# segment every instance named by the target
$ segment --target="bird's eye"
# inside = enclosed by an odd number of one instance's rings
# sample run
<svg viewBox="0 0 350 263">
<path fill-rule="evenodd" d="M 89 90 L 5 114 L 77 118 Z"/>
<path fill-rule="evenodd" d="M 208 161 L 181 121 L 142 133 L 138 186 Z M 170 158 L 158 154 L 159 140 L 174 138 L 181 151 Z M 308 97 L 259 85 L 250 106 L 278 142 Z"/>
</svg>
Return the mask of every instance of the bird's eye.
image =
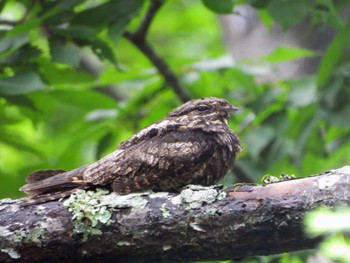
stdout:
<svg viewBox="0 0 350 263">
<path fill-rule="evenodd" d="M 197 107 L 197 110 L 202 112 L 205 111 L 209 110 L 210 108 L 209 107 L 204 105 L 201 105 Z"/>
</svg>

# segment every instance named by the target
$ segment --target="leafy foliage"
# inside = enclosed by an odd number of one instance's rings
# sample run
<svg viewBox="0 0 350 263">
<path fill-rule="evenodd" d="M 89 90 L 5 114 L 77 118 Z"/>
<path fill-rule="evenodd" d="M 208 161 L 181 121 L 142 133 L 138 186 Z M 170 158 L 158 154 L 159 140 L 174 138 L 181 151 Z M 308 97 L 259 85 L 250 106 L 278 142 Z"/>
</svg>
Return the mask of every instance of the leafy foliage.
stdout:
<svg viewBox="0 0 350 263">
<path fill-rule="evenodd" d="M 211 0 L 167 1 L 158 12 L 147 36 L 148 40 L 176 73 L 182 84 L 195 97 L 212 96 L 225 97 L 242 109 L 231 121 L 232 127 L 240 136 L 244 145 L 244 151 L 237 164 L 251 180 L 258 181 L 261 176 L 268 173 L 277 175 L 283 172 L 299 176 L 306 175 L 349 164 L 350 134 L 350 91 L 349 24 L 349 18 L 340 14 L 349 5 L 346 1 L 268 0 L 217 1 Z M 134 31 L 142 21 L 150 2 L 141 0 L 96 1 L 80 0 L 41 1 L 25 0 L 21 1 L 9 0 L 0 2 L 0 198 L 22 196 L 17 190 L 24 182 L 24 177 L 33 170 L 54 168 L 71 169 L 93 161 L 114 150 L 117 144 L 145 126 L 160 119 L 171 109 L 181 103 L 178 96 L 164 80 L 151 63 L 132 43 L 122 36 L 127 31 Z M 221 39 L 220 26 L 214 13 L 231 13 L 235 7 L 246 2 L 258 10 L 263 23 L 269 28 L 275 23 L 287 31 L 307 18 L 322 29 L 328 26 L 334 29 L 335 33 L 324 54 L 308 50 L 280 46 L 268 55 L 252 61 L 234 61 L 229 57 Z M 314 56 L 321 57 L 318 72 L 295 79 L 260 82 L 260 78 L 267 69 L 289 61 Z M 277 259 L 270 256 L 267 260 L 283 262 L 301 262 L 300 257 L 286 254 Z M 246 262 L 257 262 L 253 259 Z"/>
<path fill-rule="evenodd" d="M 320 208 L 308 214 L 305 219 L 306 229 L 310 235 L 314 236 L 318 236 L 322 235 L 324 238 L 320 245 L 320 250 L 323 255 L 328 258 L 337 262 L 349 262 L 350 254 L 350 241 L 348 235 L 350 228 L 350 212 L 349 208 L 341 207 L 335 211 L 331 211 L 325 208 Z"/>
<path fill-rule="evenodd" d="M 182 84 L 194 97 L 211 96 L 226 97 L 242 109 L 230 123 L 243 140 L 245 150 L 237 164 L 253 180 L 257 180 L 264 174 L 279 174 L 283 172 L 299 175 L 306 175 L 341 166 L 349 162 L 350 134 L 349 78 L 350 66 L 348 50 L 350 23 L 340 13 L 346 2 L 292 0 L 202 1 L 177 1 L 166 3 L 159 11 L 147 36 L 148 40 L 176 73 Z M 139 0 L 97 1 L 77 0 L 45 1 L 18 1 L 11 0 L 0 3 L 0 172 L 1 197 L 20 196 L 16 189 L 23 183 L 25 175 L 35 169 L 54 168 L 71 169 L 93 161 L 114 150 L 118 142 L 124 140 L 143 127 L 161 118 L 171 109 L 180 103 L 177 95 L 144 55 L 140 53 L 134 45 L 123 37 L 124 31 L 135 31 L 151 2 Z M 230 13 L 235 6 L 246 2 L 258 9 L 264 20 L 276 23 L 286 30 L 301 23 L 306 17 L 322 27 L 328 25 L 337 30 L 324 55 L 309 50 L 286 47 L 279 47 L 272 53 L 255 61 L 232 61 L 221 41 L 219 24 L 213 12 Z M 313 74 L 290 80 L 279 80 L 275 82 L 262 82 L 258 80 L 267 67 L 310 56 L 322 56 L 319 70 Z"/>
</svg>

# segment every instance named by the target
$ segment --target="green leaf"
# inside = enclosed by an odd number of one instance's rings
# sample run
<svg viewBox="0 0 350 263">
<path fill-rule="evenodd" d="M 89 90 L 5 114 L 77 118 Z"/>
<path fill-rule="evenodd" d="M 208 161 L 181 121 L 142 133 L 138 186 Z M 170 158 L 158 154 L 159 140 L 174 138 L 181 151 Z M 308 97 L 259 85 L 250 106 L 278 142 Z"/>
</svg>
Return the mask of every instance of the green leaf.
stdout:
<svg viewBox="0 0 350 263">
<path fill-rule="evenodd" d="M 202 0 L 202 2 L 207 8 L 216 13 L 223 14 L 229 14 L 233 12 L 233 8 L 235 4 L 235 1 L 233 0 L 218 0 L 220 1 L 214 0 Z"/>
<path fill-rule="evenodd" d="M 270 15 L 276 22 L 282 26 L 282 28 L 286 29 L 293 26 L 298 24 L 303 21 L 304 18 L 310 13 L 311 9 L 307 1 L 303 0 L 273 0 L 267 4 L 267 10 Z"/>
<path fill-rule="evenodd" d="M 323 117 L 327 122 L 333 126 L 336 126 L 345 128 L 349 127 L 350 123 L 350 117 L 349 119 L 350 111 L 350 106 L 347 106 L 339 110 L 331 112 L 322 109 L 321 112 Z"/>
<path fill-rule="evenodd" d="M 290 154 L 293 153 L 294 146 L 294 142 L 291 140 L 283 136 L 277 136 L 273 141 L 270 146 L 266 148 L 266 151 L 263 151 L 261 154 L 266 162 L 267 167 L 271 166 L 279 162 L 281 159 Z"/>
<path fill-rule="evenodd" d="M 7 57 L 24 45 L 27 44 L 29 40 L 27 34 L 21 34 L 14 36 L 7 36 L 4 32 L 0 32 L 0 60 L 5 58 Z"/>
<path fill-rule="evenodd" d="M 25 64 L 31 63 L 32 59 L 37 57 L 41 54 L 41 50 L 28 44 L 24 45 L 26 46 L 22 46 L 18 52 L 14 52 L 8 57 L 1 62 L 1 64 L 8 66 L 8 65 L 17 66 Z"/>
<path fill-rule="evenodd" d="M 247 0 L 247 4 L 251 5 L 255 8 L 258 9 L 262 9 L 266 8 L 266 7 L 270 1 L 271 0 Z"/>
<path fill-rule="evenodd" d="M 339 60 L 343 55 L 344 54 L 344 50 L 346 46 L 347 35 L 344 31 L 340 31 L 333 40 L 330 44 L 320 63 L 320 65 L 317 76 L 317 86 L 320 87 L 324 85 L 328 82 L 332 75 L 333 71 Z"/>
<path fill-rule="evenodd" d="M 315 77 L 306 77 L 292 82 L 292 87 L 289 91 L 287 95 L 287 98 L 290 103 L 295 107 L 303 107 L 307 106 L 316 101 L 317 95 L 316 81 Z"/>
<path fill-rule="evenodd" d="M 266 10 L 267 9 L 262 9 L 261 11 L 260 9 L 258 13 L 260 21 L 264 24 L 268 31 L 271 32 L 274 20 L 273 22 L 273 20 Z"/>
<path fill-rule="evenodd" d="M 300 131 L 295 143 L 295 160 L 298 164 L 300 160 L 301 162 L 301 158 L 305 153 L 305 149 L 308 143 L 313 142 L 310 138 L 316 126 L 319 119 L 319 114 L 315 113 L 313 107 L 307 107 L 305 111 L 304 109 L 299 119 L 299 127 L 301 123 L 302 125 Z"/>
<path fill-rule="evenodd" d="M 6 2 L 7 1 L 0 1 L 0 14 L 2 12 L 5 6 Z"/>
<path fill-rule="evenodd" d="M 0 95 L 15 95 L 24 94 L 35 91 L 44 89 L 45 85 L 42 81 L 38 73 L 34 72 L 29 72 L 25 73 L 21 73 L 9 78 L 1 79 L 0 82 Z"/>
<path fill-rule="evenodd" d="M 79 40 L 90 40 L 94 39 L 97 33 L 97 31 L 95 28 L 83 25 L 71 25 L 70 27 L 64 28 L 53 29 L 52 31 L 54 35 L 61 36 L 63 36 L 67 38 L 71 38 Z"/>
<path fill-rule="evenodd" d="M 117 42 L 119 38 L 123 33 L 125 28 L 127 25 L 129 21 L 130 20 L 125 19 L 125 20 L 118 21 L 114 23 L 111 24 L 108 29 L 108 34 L 113 41 Z"/>
<path fill-rule="evenodd" d="M 55 62 L 70 65 L 74 67 L 78 66 L 80 62 L 80 53 L 81 55 L 80 49 L 76 46 L 72 44 L 67 44 L 65 45 L 61 43 L 62 42 L 57 40 L 55 41 L 50 41 L 50 48 L 52 59 Z"/>
<path fill-rule="evenodd" d="M 40 61 L 40 71 L 44 80 L 50 85 L 58 89 L 78 90 L 82 89 L 91 88 L 94 86 L 94 77 L 86 72 L 79 71 L 69 66 L 58 65 L 54 63 L 47 61 Z"/>
<path fill-rule="evenodd" d="M 96 55 L 97 55 L 102 59 L 106 59 L 108 60 L 116 66 L 118 66 L 117 60 L 112 47 L 106 42 L 100 39 L 96 39 L 96 40 L 91 42 L 90 45 Z"/>
<path fill-rule="evenodd" d="M 15 105 L 17 105 L 21 107 L 26 107 L 33 110 L 37 110 L 35 106 L 35 105 L 31 99 L 24 95 L 17 95 L 13 96 L 3 96 L 7 99 L 6 100 Z"/>
<path fill-rule="evenodd" d="M 102 4 L 93 8 L 88 9 L 78 13 L 72 21 L 72 25 L 83 25 L 96 28 L 96 29 L 100 29 L 116 21 L 122 21 L 125 19 L 130 19 L 133 14 L 142 6 L 144 0 L 119 0 L 117 1 L 110 1 Z"/>
<path fill-rule="evenodd" d="M 257 160 L 259 159 L 259 155 L 263 150 L 273 139 L 275 135 L 275 132 L 271 127 L 267 126 L 263 126 L 259 127 L 254 128 L 246 135 L 245 140 L 248 149 L 250 149 L 250 153 L 253 159 Z"/>
<path fill-rule="evenodd" d="M 299 48 L 289 47 L 277 47 L 273 52 L 261 58 L 260 59 L 264 61 L 275 63 L 277 63 L 295 60 L 302 58 L 307 57 L 315 56 L 315 52 L 311 50 Z"/>
</svg>

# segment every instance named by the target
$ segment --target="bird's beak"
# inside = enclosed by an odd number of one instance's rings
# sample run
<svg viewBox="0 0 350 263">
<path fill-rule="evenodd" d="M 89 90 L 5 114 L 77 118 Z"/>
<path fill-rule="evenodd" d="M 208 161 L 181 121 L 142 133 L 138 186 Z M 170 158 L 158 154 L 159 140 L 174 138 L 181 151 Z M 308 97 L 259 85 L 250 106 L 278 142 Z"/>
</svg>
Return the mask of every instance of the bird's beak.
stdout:
<svg viewBox="0 0 350 263">
<path fill-rule="evenodd" d="M 235 111 L 234 112 L 239 110 L 239 108 L 232 105 L 230 109 L 231 111 Z"/>
</svg>

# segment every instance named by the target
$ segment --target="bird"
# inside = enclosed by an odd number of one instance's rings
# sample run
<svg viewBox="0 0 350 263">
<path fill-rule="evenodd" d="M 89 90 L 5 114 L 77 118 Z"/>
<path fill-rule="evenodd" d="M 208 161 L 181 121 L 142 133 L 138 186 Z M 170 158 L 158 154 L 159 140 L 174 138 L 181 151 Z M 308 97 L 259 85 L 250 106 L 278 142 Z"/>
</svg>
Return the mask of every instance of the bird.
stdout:
<svg viewBox="0 0 350 263">
<path fill-rule="evenodd" d="M 105 187 L 121 195 L 147 190 L 177 192 L 187 185 L 194 184 L 209 186 L 215 184 L 232 169 L 236 156 L 242 149 L 239 138 L 228 125 L 229 116 L 238 109 L 225 99 L 213 97 L 206 97 L 191 100 L 172 110 L 161 120 L 143 129 L 125 141 L 119 144 L 116 150 L 95 162 L 69 171 L 59 170 L 42 170 L 31 173 L 26 179 L 27 183 L 19 189 L 29 195 L 20 205 L 25 206 L 48 202 L 70 196 L 79 189 L 92 189 L 96 187 Z"/>
</svg>

